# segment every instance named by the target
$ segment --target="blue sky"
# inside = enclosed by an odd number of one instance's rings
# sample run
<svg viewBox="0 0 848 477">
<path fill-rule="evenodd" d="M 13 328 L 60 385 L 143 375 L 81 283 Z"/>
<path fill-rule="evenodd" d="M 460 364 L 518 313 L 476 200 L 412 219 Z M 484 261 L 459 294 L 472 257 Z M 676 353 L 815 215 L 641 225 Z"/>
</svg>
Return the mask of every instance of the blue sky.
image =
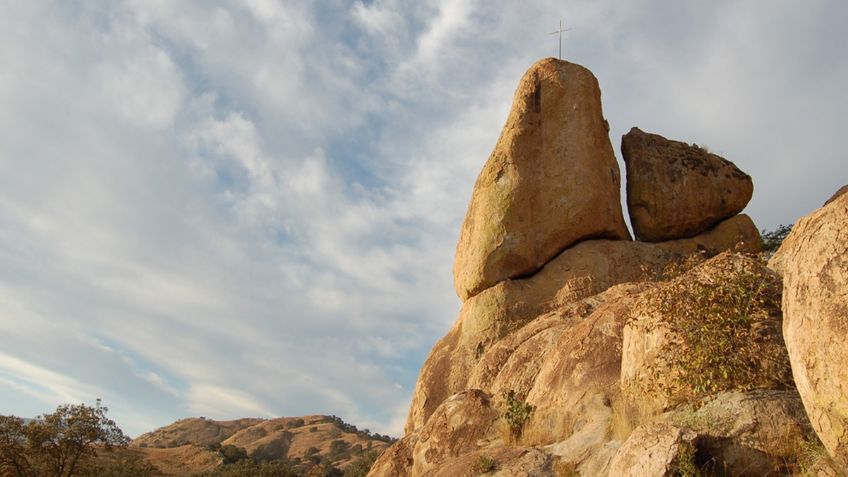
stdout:
<svg viewBox="0 0 848 477">
<path fill-rule="evenodd" d="M 614 149 L 631 126 L 705 146 L 731 160 L 754 177 L 755 195 L 747 210 L 761 229 L 791 222 L 815 208 L 848 179 L 848 162 L 841 147 L 848 110 L 848 54 L 844 48 L 848 3 L 837 1 L 572 1 L 384 0 L 367 1 L 182 0 L 27 0 L 0 3 L 0 297 L 0 413 L 33 416 L 66 402 L 104 401 L 124 430 L 134 436 L 186 416 L 225 418 L 326 413 L 382 433 L 400 435 L 418 370 L 433 343 L 448 330 L 460 307 L 452 286 L 452 256 L 474 180 L 500 133 L 518 79 L 534 61 L 557 53 L 555 30 L 561 17 L 571 29 L 564 38 L 564 58 L 587 66 L 599 77 Z"/>
</svg>

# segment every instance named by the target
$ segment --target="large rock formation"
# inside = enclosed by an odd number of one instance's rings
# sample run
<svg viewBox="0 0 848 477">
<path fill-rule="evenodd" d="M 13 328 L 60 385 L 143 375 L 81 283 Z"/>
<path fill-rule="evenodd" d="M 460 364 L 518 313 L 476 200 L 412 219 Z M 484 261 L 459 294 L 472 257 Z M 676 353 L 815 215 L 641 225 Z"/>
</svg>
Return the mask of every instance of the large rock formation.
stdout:
<svg viewBox="0 0 848 477">
<path fill-rule="evenodd" d="M 403 438 L 382 455 L 370 473 L 371 477 L 480 475 L 670 475 L 686 465 L 717 465 L 735 475 L 781 475 L 798 469 L 798 449 L 807 443 L 809 423 L 791 386 L 787 356 L 780 341 L 779 278 L 748 254 L 761 251 L 760 235 L 748 216 L 736 214 L 750 198 L 750 178 L 716 156 L 688 151 L 661 172 L 676 180 L 696 187 L 710 197 L 699 208 L 688 202 L 685 217 L 662 213 L 652 218 L 663 239 L 680 234 L 686 238 L 654 242 L 622 240 L 617 192 L 607 191 L 619 181 L 602 122 L 596 80 L 582 67 L 550 59 L 535 64 L 521 81 L 512 112 L 495 151 L 479 177 L 463 228 L 454 269 L 457 290 L 464 302 L 455 326 L 436 344 L 420 372 Z M 690 303 L 684 310 L 665 309 L 657 303 Z M 650 174 L 635 171 L 633 177 L 649 178 L 657 161 L 647 161 Z M 700 358 L 696 367 L 686 364 L 686 354 Z M 690 328 L 681 328 L 678 311 L 682 311 Z M 658 210 L 668 211 L 682 204 L 665 203 Z M 726 193 L 727 188 L 743 189 L 742 194 Z M 691 336 L 717 339 L 688 341 Z"/>
<path fill-rule="evenodd" d="M 629 239 L 620 206 L 620 174 L 608 136 L 608 129 L 602 114 L 598 82 L 590 71 L 578 65 L 548 57 L 533 65 L 522 78 L 515 95 L 511 111 L 497 144 L 477 180 L 461 232 L 454 265 L 455 288 L 459 296 L 465 300 L 500 281 L 532 274 L 568 246 L 580 240 L 593 237 Z"/>
<path fill-rule="evenodd" d="M 848 193 L 835 196 L 827 205 L 798 221 L 790 234 L 770 262 L 770 266 L 783 273 L 783 303 L 784 319 L 783 330 L 797 387 L 816 432 L 830 453 L 844 470 L 848 470 L 848 363 L 848 255 Z"/>
<path fill-rule="evenodd" d="M 533 276 L 525 279 L 505 280 L 464 302 L 459 317 L 452 329 L 434 347 L 421 370 L 413 397 L 412 405 L 405 431 L 409 433 L 422 425 L 433 411 L 450 395 L 466 389 L 471 371 L 487 349 L 495 342 L 537 317 L 582 299 L 599 293 L 616 284 L 641 280 L 659 272 L 670 262 L 699 251 L 715 253 L 736 248 L 743 251 L 759 251 L 759 232 L 749 217 L 741 215 L 721 223 L 714 229 L 697 237 L 657 244 L 628 241 L 594 240 L 582 242 L 564 252 Z"/>
<path fill-rule="evenodd" d="M 630 132 L 623 136 L 621 149 L 626 166 L 627 180 L 627 203 L 633 229 L 637 239 L 652 242 L 690 237 L 710 229 L 717 223 L 742 211 L 752 197 L 753 185 L 751 178 L 732 163 L 695 145 L 668 140 L 659 135 L 646 133 L 634 127 Z"/>
</svg>

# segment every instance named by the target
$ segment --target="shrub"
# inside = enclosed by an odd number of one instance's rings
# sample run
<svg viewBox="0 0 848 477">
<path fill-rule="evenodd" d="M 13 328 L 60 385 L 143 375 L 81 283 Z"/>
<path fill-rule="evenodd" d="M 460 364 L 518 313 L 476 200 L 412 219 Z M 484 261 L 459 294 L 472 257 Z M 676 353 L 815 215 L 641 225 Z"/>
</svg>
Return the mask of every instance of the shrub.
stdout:
<svg viewBox="0 0 848 477">
<path fill-rule="evenodd" d="M 678 475 L 681 477 L 701 477 L 701 473 L 696 463 L 696 448 L 691 444 L 685 442 L 680 444 L 679 451 L 677 457 Z"/>
<path fill-rule="evenodd" d="M 161 475 L 158 469 L 150 463 L 138 457 L 131 457 L 115 462 L 109 462 L 90 466 L 82 472 L 78 474 L 81 477 L 156 477 Z"/>
<path fill-rule="evenodd" d="M 683 352 L 670 354 L 664 359 L 678 371 L 672 386 L 664 390 L 670 396 L 680 389 L 688 389 L 697 397 L 731 389 L 746 390 L 773 381 L 787 386 L 791 384 L 791 373 L 783 346 L 771 346 L 764 343 L 763 333 L 768 331 L 768 320 L 780 315 L 781 285 L 779 278 L 765 269 L 761 259 L 748 256 L 728 254 L 724 257 L 713 260 L 708 279 L 682 276 L 657 289 L 649 298 L 648 305 L 653 312 L 670 318 L 669 325 L 682 344 Z"/>
<path fill-rule="evenodd" d="M 344 477 L 365 477 L 368 473 L 379 456 L 379 453 L 375 451 L 369 451 L 351 463 L 345 470 Z"/>
<path fill-rule="evenodd" d="M 514 390 L 509 390 L 502 393 L 506 404 L 506 410 L 502 417 L 509 427 L 511 433 L 514 438 L 519 438 L 523 431 L 524 426 L 529 419 L 533 411 L 534 407 L 523 400 L 518 398 Z"/>
<path fill-rule="evenodd" d="M 219 452 L 223 459 L 224 464 L 231 464 L 247 459 L 248 455 L 245 449 L 237 446 L 228 444 L 221 447 Z"/>
<path fill-rule="evenodd" d="M 473 470 L 477 473 L 487 473 L 492 472 L 496 469 L 497 463 L 494 459 L 489 456 L 485 454 L 480 454 L 475 464 Z"/>
</svg>

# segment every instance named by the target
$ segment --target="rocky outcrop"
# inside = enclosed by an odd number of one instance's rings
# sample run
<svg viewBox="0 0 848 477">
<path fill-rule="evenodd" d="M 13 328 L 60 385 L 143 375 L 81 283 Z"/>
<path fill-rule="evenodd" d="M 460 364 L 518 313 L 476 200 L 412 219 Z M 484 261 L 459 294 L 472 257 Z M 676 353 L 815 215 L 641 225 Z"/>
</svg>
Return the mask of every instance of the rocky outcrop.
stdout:
<svg viewBox="0 0 848 477">
<path fill-rule="evenodd" d="M 751 177 L 740 170 L 732 163 L 695 145 L 669 140 L 659 135 L 646 133 L 633 127 L 622 139 L 621 149 L 626 167 L 627 179 L 627 203 L 632 226 L 637 239 L 650 242 L 655 242 L 694 236 L 713 227 L 717 223 L 741 212 L 752 197 L 753 185 Z"/>
<path fill-rule="evenodd" d="M 555 473 L 552 455 L 538 449 L 521 447 L 500 447 L 463 455 L 446 462 L 437 469 L 424 475 L 431 477 L 484 476 L 489 477 L 560 477 Z"/>
<path fill-rule="evenodd" d="M 836 200 L 838 198 L 847 192 L 848 192 L 848 185 L 844 185 L 833 194 L 824 204 L 824 206 L 825 206 Z"/>
<path fill-rule="evenodd" d="M 465 300 L 505 279 L 521 277 L 535 272 L 569 245 L 588 238 L 630 239 L 620 208 L 620 174 L 608 136 L 608 129 L 602 113 L 598 82 L 590 71 L 578 65 L 550 58 L 535 63 L 525 74 L 516 91 L 511 111 L 495 148 L 477 179 L 461 232 L 454 265 L 455 288 L 459 296 Z"/>
<path fill-rule="evenodd" d="M 810 426 L 796 390 L 755 390 L 747 392 L 722 392 L 695 406 L 685 405 L 657 417 L 650 422 L 637 428 L 621 446 L 610 464 L 609 477 L 633 476 L 692 475 L 680 472 L 685 468 L 701 470 L 702 475 L 725 475 L 758 477 L 768 475 L 792 475 L 809 437 Z"/>
<path fill-rule="evenodd" d="M 814 429 L 831 455 L 844 470 L 848 470 L 848 364 L 848 348 L 845 343 L 848 336 L 848 194 L 841 194 L 827 205 L 798 221 L 791 232 L 770 262 L 770 266 L 783 273 L 783 331 L 796 384 Z"/>
<path fill-rule="evenodd" d="M 681 475 L 681 460 L 685 460 L 688 455 L 694 456 L 694 441 L 697 435 L 692 431 L 666 423 L 653 423 L 636 429 L 622 446 L 611 462 L 609 477 L 670 477 Z"/>
<path fill-rule="evenodd" d="M 483 391 L 472 389 L 455 395 L 443 402 L 435 412 L 429 422 L 417 432 L 406 436 L 375 463 L 369 475 L 389 476 L 400 475 L 413 477 L 431 475 L 445 463 L 452 459 L 486 447 L 485 442 L 498 439 L 498 432 L 496 426 L 499 414 L 492 404 L 491 397 Z"/>
<path fill-rule="evenodd" d="M 758 390 L 744 392 L 736 391 L 720 393 L 707 399 L 697 408 L 686 406 L 665 415 L 661 419 L 690 429 L 698 435 L 695 444 L 698 459 L 704 464 L 713 463 L 715 471 L 718 463 L 725 475 L 754 476 L 791 474 L 790 464 L 801 456 L 800 450 L 806 445 L 810 434 L 810 425 L 797 392 L 793 390 Z"/>
<path fill-rule="evenodd" d="M 535 64 L 523 78 L 501 139 L 478 179 L 462 231 L 454 268 L 456 290 L 464 302 L 454 327 L 435 346 L 419 374 L 403 438 L 380 457 L 369 476 L 537 475 L 656 476 L 717 465 L 735 475 L 769 475 L 773 470 L 797 471 L 793 453 L 772 444 L 783 442 L 796 450 L 806 444 L 808 424 L 791 386 L 788 358 L 781 341 L 780 278 L 747 253 L 761 251 L 761 236 L 748 216 L 737 215 L 751 197 L 751 179 L 726 161 L 705 151 L 634 130 L 624 146 L 638 191 L 648 193 L 646 184 L 654 179 L 676 194 L 667 199 L 655 192 L 649 216 L 641 218 L 651 242 L 625 240 L 615 187 L 618 173 L 610 157 L 595 78 L 579 66 L 550 59 Z"/>
<path fill-rule="evenodd" d="M 670 262 L 700 251 L 715 253 L 736 248 L 743 251 L 758 251 L 760 246 L 759 233 L 749 217 L 740 215 L 721 223 L 714 229 L 697 237 L 657 244 L 628 241 L 594 240 L 582 242 L 560 254 L 535 275 L 526 279 L 503 281 L 463 303 L 459 318 L 447 335 L 436 344 L 425 362 L 419 375 L 405 432 L 409 433 L 424 424 L 429 416 L 448 396 L 466 389 L 473 369 L 492 344 L 539 316 L 603 291 L 616 284 L 637 281 L 656 274 Z"/>
</svg>

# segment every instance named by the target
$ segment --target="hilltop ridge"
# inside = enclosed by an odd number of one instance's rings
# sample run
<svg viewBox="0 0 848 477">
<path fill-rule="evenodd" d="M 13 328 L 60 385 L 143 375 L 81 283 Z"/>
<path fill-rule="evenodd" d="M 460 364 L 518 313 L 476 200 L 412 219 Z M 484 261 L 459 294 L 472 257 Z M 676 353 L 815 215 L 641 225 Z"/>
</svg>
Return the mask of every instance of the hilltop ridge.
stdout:
<svg viewBox="0 0 848 477">
<path fill-rule="evenodd" d="M 285 460 L 304 473 L 318 464 L 343 470 L 370 451 L 381 452 L 394 440 L 389 437 L 359 429 L 335 416 L 311 415 L 299 417 L 282 417 L 270 419 L 248 418 L 220 421 L 199 417 L 185 418 L 142 435 L 133 440 L 130 446 L 132 452 L 140 455 L 155 466 L 165 475 L 191 475 L 214 470 L 224 464 L 228 459 L 247 458 L 257 461 Z"/>
</svg>

